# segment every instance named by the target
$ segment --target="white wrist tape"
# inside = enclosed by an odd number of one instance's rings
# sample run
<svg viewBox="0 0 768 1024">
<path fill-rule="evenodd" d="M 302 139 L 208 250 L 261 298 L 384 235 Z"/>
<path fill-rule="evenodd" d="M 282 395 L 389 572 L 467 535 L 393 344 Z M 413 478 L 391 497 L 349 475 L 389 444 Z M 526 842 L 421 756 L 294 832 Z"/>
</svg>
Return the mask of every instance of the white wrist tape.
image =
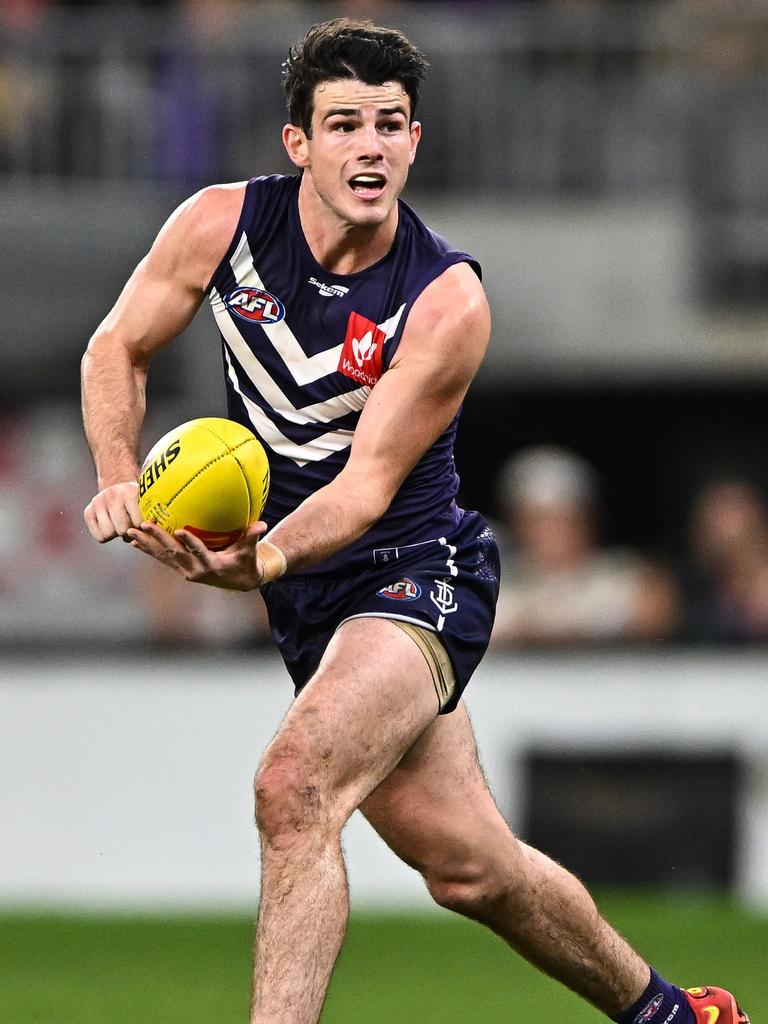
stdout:
<svg viewBox="0 0 768 1024">
<path fill-rule="evenodd" d="M 285 554 L 278 546 L 268 541 L 264 541 L 257 544 L 256 552 L 257 556 L 257 561 L 261 566 L 262 577 L 261 582 L 263 584 L 271 582 L 279 578 L 287 572 L 287 560 Z"/>
</svg>

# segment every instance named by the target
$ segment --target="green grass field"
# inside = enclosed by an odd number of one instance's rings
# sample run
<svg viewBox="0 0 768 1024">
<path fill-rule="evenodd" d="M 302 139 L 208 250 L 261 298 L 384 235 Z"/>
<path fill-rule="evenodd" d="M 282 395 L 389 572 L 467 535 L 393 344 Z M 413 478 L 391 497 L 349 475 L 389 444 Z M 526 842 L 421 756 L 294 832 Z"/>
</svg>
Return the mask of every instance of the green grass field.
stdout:
<svg viewBox="0 0 768 1024">
<path fill-rule="evenodd" d="M 251 922 L 241 917 L 205 916 L 160 917 L 29 915 L 0 915 L 0 1020 L 5 1024 L 241 1024 L 247 1020 Z M 454 1024 L 543 1020 L 560 1024 L 596 1023 L 604 1018 L 512 955 L 501 942 L 484 931 L 447 914 L 409 916 L 354 914 L 322 1019 L 325 1024 Z M 599 899 L 602 910 L 660 971 L 681 984 L 719 983 L 735 990 L 757 1024 L 768 1001 L 768 916 L 752 915 L 723 900 L 606 895 Z"/>
</svg>

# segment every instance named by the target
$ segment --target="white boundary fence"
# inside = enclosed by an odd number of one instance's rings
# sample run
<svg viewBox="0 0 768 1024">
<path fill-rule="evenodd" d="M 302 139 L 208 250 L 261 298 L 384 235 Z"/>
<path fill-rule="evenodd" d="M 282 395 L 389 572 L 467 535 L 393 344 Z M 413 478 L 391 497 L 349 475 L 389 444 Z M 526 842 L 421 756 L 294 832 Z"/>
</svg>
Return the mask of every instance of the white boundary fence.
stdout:
<svg viewBox="0 0 768 1024">
<path fill-rule="evenodd" d="M 252 907 L 257 897 L 257 846 L 251 811 L 251 778 L 260 753 L 273 734 L 290 700 L 290 684 L 274 658 L 147 658 L 134 662 L 69 660 L 12 662 L 4 665 L 0 679 L 0 903 L 95 907 L 156 908 L 177 906 Z M 488 659 L 473 681 L 468 698 L 489 780 L 514 826 L 520 813 L 521 780 L 514 767 L 525 748 L 667 751 L 683 737 L 686 752 L 738 751 L 749 768 L 742 800 L 738 892 L 752 904 L 768 907 L 768 674 L 763 655 L 674 654 Z M 354 902 L 370 906 L 427 906 L 421 881 L 395 859 L 361 819 L 349 825 L 345 839 Z"/>
</svg>

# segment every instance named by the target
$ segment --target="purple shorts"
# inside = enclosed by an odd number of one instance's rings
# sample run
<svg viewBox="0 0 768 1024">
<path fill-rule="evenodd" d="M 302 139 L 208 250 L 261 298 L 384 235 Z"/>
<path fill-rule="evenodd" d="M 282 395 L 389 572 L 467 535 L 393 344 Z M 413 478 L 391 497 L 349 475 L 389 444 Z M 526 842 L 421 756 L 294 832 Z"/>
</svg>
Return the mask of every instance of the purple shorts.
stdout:
<svg viewBox="0 0 768 1024">
<path fill-rule="evenodd" d="M 499 555 L 494 536 L 486 521 L 477 512 L 465 512 L 451 535 L 413 544 L 371 550 L 371 568 L 346 576 L 288 576 L 262 588 L 272 633 L 298 693 L 314 673 L 333 634 L 341 623 L 354 617 L 380 617 L 403 620 L 438 633 L 454 669 L 457 688 L 442 713 L 452 712 L 487 648 L 494 618 L 500 578 Z"/>
</svg>

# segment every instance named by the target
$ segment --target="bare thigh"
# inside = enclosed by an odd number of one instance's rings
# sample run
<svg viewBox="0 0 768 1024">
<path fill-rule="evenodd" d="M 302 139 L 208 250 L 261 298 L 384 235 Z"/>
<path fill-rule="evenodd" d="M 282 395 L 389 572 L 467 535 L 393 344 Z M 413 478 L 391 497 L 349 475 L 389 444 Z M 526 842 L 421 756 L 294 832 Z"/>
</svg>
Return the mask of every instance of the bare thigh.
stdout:
<svg viewBox="0 0 768 1024">
<path fill-rule="evenodd" d="M 370 823 L 399 857 L 425 875 L 428 881 L 472 880 L 494 874 L 494 867 L 508 874 L 511 864 L 524 853 L 504 821 L 487 786 L 478 758 L 472 727 L 465 706 L 461 702 L 453 713 L 439 717 L 425 730 L 390 773 L 367 798 L 361 808 Z"/>
<path fill-rule="evenodd" d="M 315 814 L 320 804 L 335 819 L 345 820 L 378 783 L 387 776 L 437 715 L 437 701 L 429 667 L 414 641 L 390 621 L 379 618 L 359 618 L 344 623 L 334 635 L 316 673 L 291 706 L 277 734 L 265 752 L 257 778 L 257 800 L 262 797 L 260 823 L 269 826 L 270 810 L 280 818 L 311 803 Z"/>
</svg>

